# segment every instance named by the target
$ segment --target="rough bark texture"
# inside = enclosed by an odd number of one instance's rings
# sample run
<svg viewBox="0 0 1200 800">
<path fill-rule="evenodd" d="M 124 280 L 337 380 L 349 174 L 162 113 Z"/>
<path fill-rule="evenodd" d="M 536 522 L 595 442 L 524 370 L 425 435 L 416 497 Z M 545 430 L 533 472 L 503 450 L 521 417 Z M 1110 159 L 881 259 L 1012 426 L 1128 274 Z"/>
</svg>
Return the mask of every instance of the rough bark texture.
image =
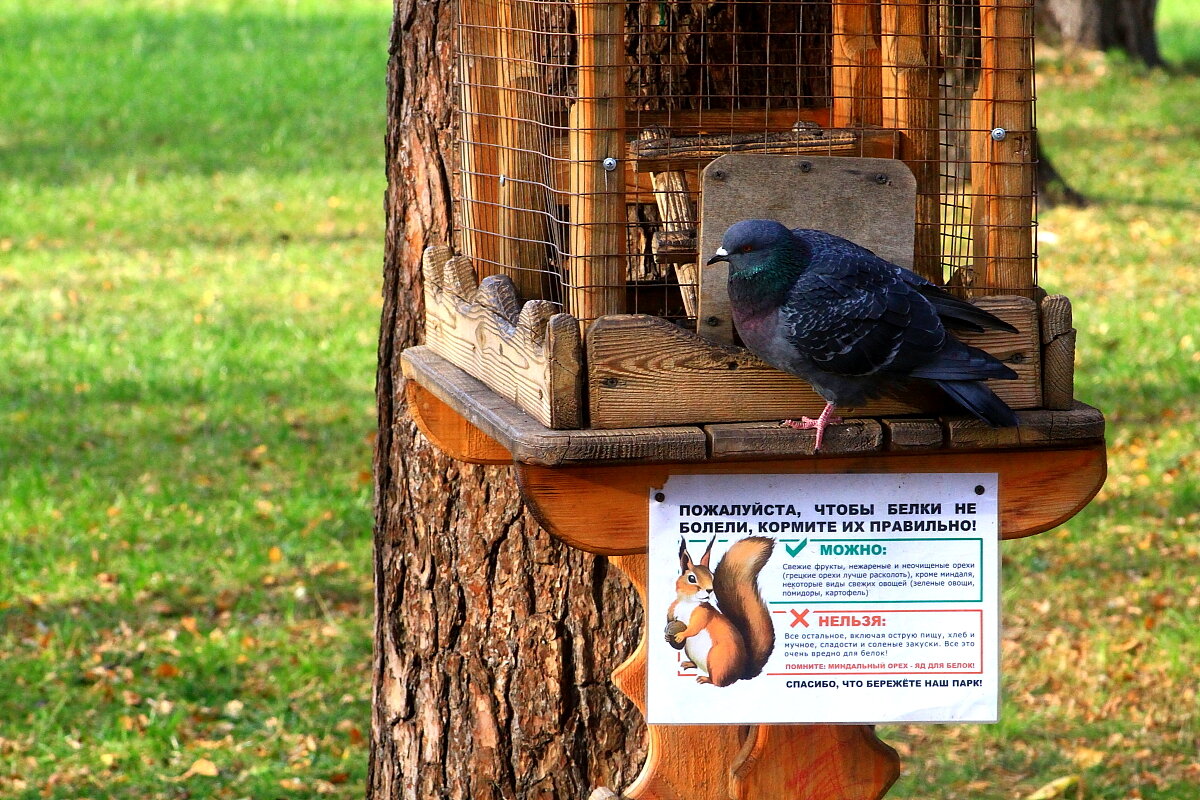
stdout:
<svg viewBox="0 0 1200 800">
<path fill-rule="evenodd" d="M 1153 67 L 1162 65 L 1154 25 L 1154 18 L 1158 0 L 1036 0 L 1037 21 L 1041 33 L 1066 45 L 1096 50 L 1118 49 L 1126 52 L 1133 58 Z"/>
<path fill-rule="evenodd" d="M 416 432 L 405 407 L 399 353 L 419 340 L 422 328 L 420 255 L 427 242 L 447 242 L 451 227 L 453 105 L 451 36 L 456 11 L 453 0 L 397 0 L 392 32 L 388 79 L 386 243 L 377 390 L 379 425 L 376 459 L 376 525 L 375 532 L 376 630 L 372 742 L 367 797 L 383 798 L 584 798 L 596 785 L 624 786 L 641 767 L 643 728 L 639 714 L 609 682 L 609 672 L 633 649 L 642 620 L 632 588 L 607 563 L 550 540 L 525 513 L 508 469 L 458 465 L 438 453 Z"/>
</svg>

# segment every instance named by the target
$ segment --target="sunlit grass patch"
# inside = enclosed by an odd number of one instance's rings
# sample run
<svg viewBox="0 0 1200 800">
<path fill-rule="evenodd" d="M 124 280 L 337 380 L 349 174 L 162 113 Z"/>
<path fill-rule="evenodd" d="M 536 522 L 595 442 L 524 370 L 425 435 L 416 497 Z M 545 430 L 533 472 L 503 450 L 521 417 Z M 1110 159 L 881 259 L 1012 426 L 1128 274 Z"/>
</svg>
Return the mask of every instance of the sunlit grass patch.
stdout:
<svg viewBox="0 0 1200 800">
<path fill-rule="evenodd" d="M 371 634 L 369 479 L 381 247 L 383 79 L 390 8 L 366 2 L 0 2 L 0 84 L 6 105 L 0 132 L 0 450 L 0 715 L 0 797 L 184 797 L 361 796 L 366 764 Z"/>
</svg>

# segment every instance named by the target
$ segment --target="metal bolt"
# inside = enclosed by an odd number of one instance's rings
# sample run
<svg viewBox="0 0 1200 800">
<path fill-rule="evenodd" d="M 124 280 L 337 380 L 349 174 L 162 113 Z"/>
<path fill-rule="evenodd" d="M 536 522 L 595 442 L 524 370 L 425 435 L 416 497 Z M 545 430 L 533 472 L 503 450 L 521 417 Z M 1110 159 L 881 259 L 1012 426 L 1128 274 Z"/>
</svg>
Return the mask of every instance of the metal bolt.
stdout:
<svg viewBox="0 0 1200 800">
<path fill-rule="evenodd" d="M 1003 141 L 1007 136 L 1007 130 L 1001 127 L 995 127 L 990 133 L 991 138 L 995 141 Z"/>
<path fill-rule="evenodd" d="M 880 185 L 885 185 L 889 183 L 888 175 L 881 173 L 875 176 L 875 182 Z"/>
<path fill-rule="evenodd" d="M 1010 363 L 1017 364 L 1021 364 L 1025 362 L 1026 358 L 1025 354 L 1021 353 L 1014 353 L 1010 358 Z"/>
<path fill-rule="evenodd" d="M 721 320 L 716 316 L 710 316 L 706 317 L 704 321 L 707 326 L 714 327 L 720 325 Z"/>
<path fill-rule="evenodd" d="M 657 492 L 654 496 L 655 501 L 660 502 L 664 502 L 666 498 L 665 493 L 661 492 Z"/>
<path fill-rule="evenodd" d="M 506 185 L 507 179 L 505 175 L 501 174 L 499 177 L 499 185 L 502 187 Z"/>
<path fill-rule="evenodd" d="M 799 167 L 801 172 L 808 173 L 812 171 L 813 166 L 811 162 L 805 161 L 801 161 Z"/>
<path fill-rule="evenodd" d="M 727 178 L 727 173 L 722 170 L 717 170 L 712 173 L 712 178 L 715 180 L 722 181 Z"/>
<path fill-rule="evenodd" d="M 603 160 L 602 165 L 605 170 L 610 172 L 616 169 L 617 165 L 617 159 L 612 157 L 608 157 Z"/>
</svg>

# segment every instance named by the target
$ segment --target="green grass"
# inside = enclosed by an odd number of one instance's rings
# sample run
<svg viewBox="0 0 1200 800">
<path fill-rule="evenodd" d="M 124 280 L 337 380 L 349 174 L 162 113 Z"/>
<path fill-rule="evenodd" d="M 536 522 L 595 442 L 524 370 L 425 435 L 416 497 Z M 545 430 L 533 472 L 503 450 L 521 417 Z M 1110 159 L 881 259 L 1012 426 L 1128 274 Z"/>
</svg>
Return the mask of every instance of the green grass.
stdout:
<svg viewBox="0 0 1200 800">
<path fill-rule="evenodd" d="M 1038 121 L 1044 144 L 1069 183 L 1095 201 L 1086 209 L 1055 208 L 1040 216 L 1040 281 L 1045 288 L 1072 296 L 1079 335 L 1076 395 L 1107 413 L 1110 478 L 1094 503 L 1062 529 L 1004 546 L 1003 720 L 998 726 L 888 727 L 881 734 L 904 753 L 905 775 L 890 797 L 990 800 L 1026 797 L 1058 778 L 1077 781 L 1054 796 L 1092 800 L 1193 800 L 1200 785 L 1200 701 L 1197 697 L 1196 663 L 1200 663 L 1200 309 L 1200 189 L 1195 176 L 1200 157 L 1200 7 L 1189 0 L 1163 0 L 1160 11 L 1161 45 L 1174 67 L 1163 71 L 1142 70 L 1116 58 L 1045 64 L 1039 71 Z"/>
<path fill-rule="evenodd" d="M 369 479 L 381 235 L 383 84 L 390 9 L 384 2 L 243 2 L 0 2 L 0 96 L 0 364 L 0 679 L 0 797 L 185 797 L 361 796 L 366 764 L 371 628 Z"/>
<path fill-rule="evenodd" d="M 0 197 L 0 737 L 0 798 L 361 797 L 366 763 L 371 635 L 369 470 L 381 240 L 383 83 L 390 4 L 365 0 L 123 0 L 0 0 Z M 1147 72 L 1116 59 L 1050 63 L 1039 73 L 1039 126 L 1057 165 L 1095 204 L 1041 216 L 1041 282 L 1074 298 L 1080 338 L 1077 394 L 1108 414 L 1111 478 L 1095 503 L 1062 530 L 1005 545 L 1004 709 L 996 726 L 889 726 L 881 734 L 903 752 L 905 775 L 890 797 L 989 800 L 1024 798 L 1055 779 L 1077 779 L 1064 798 L 1192 800 L 1200 783 L 1200 719 L 1194 666 L 1200 657 L 1200 280 L 1200 189 L 1193 174 L 1200 159 L 1200 11 L 1191 0 L 1162 0 L 1162 50 L 1175 69 Z"/>
</svg>

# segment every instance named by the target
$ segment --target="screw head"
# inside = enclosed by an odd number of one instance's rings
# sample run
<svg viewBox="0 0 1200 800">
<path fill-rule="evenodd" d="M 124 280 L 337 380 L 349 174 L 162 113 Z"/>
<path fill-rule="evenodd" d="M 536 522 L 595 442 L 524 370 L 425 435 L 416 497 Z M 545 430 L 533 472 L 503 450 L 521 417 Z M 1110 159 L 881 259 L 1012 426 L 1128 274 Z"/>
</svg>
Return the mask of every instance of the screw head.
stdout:
<svg viewBox="0 0 1200 800">
<path fill-rule="evenodd" d="M 601 381 L 601 385 L 606 388 L 610 389 L 615 388 L 619 385 L 619 381 L 617 378 L 609 376 L 602 379 Z"/>
<path fill-rule="evenodd" d="M 880 185 L 885 185 L 889 183 L 888 175 L 881 173 L 875 176 L 875 182 Z"/>
<path fill-rule="evenodd" d="M 811 162 L 806 161 L 802 161 L 799 165 L 800 171 L 804 173 L 808 173 L 812 171 L 813 166 Z"/>
<path fill-rule="evenodd" d="M 655 501 L 660 502 L 664 502 L 666 498 L 665 493 L 661 492 L 657 492 L 654 496 Z"/>
<path fill-rule="evenodd" d="M 603 160 L 602 165 L 605 170 L 610 172 L 616 169 L 617 165 L 617 159 L 611 157 L 607 157 Z"/>
<path fill-rule="evenodd" d="M 713 172 L 711 177 L 715 180 L 722 181 L 727 178 L 727 173 L 722 170 L 717 170 Z"/>
<path fill-rule="evenodd" d="M 711 327 L 717 327 L 720 323 L 720 319 L 716 316 L 709 316 L 704 319 L 705 324 Z"/>
<path fill-rule="evenodd" d="M 990 133 L 991 138 L 995 141 L 1003 141 L 1007 136 L 1007 130 L 1001 127 L 995 127 Z"/>
</svg>

